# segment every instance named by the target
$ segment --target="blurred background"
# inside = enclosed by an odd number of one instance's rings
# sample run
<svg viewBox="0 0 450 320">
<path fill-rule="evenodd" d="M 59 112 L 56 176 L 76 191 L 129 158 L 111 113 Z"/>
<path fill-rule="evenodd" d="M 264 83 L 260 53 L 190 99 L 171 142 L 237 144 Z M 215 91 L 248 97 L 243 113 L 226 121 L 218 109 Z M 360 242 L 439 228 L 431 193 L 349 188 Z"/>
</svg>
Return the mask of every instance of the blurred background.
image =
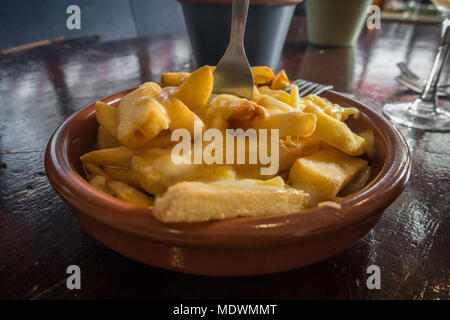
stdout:
<svg viewBox="0 0 450 320">
<path fill-rule="evenodd" d="M 57 39 L 56 40 L 90 37 L 96 37 L 100 41 L 107 41 L 144 36 L 163 35 L 187 32 L 180 3 L 175 0 L 43 0 L 36 1 L 29 0 L 0 0 L 0 50 L 7 54 L 11 48 L 27 44 Z M 383 9 L 382 20 L 407 20 L 434 23 L 438 23 L 440 19 L 436 9 L 429 0 L 375 0 L 374 4 L 378 5 Z M 68 6 L 73 4 L 81 7 L 82 25 L 80 30 L 69 30 L 66 26 L 67 17 L 66 10 Z M 295 15 L 305 15 L 305 3 L 301 2 L 296 8 Z"/>
</svg>

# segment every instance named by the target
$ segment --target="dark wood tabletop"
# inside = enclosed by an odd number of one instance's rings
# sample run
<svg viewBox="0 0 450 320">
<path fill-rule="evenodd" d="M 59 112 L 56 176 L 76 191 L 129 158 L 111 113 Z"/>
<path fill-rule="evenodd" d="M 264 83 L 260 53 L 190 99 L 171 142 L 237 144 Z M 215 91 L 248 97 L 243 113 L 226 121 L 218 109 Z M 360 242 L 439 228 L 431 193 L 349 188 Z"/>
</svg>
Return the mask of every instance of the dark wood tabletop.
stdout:
<svg viewBox="0 0 450 320">
<path fill-rule="evenodd" d="M 70 213 L 68 208 L 50 186 L 43 166 L 43 152 L 52 133 L 69 116 L 90 102 L 148 80 L 158 80 L 161 73 L 168 71 L 189 71 L 194 68 L 187 36 L 181 33 L 170 36 L 132 39 L 105 43 L 83 42 L 63 43 L 29 50 L 0 57 L 0 299 L 92 299 L 96 298 L 204 299 L 450 299 L 450 134 L 425 132 L 413 129 L 400 128 L 410 147 L 413 162 L 410 180 L 404 192 L 387 210 L 375 228 L 351 248 L 331 259 L 296 270 L 265 276 L 222 278 L 194 276 L 157 269 L 131 260 L 116 253 L 98 242 L 82 229 Z M 291 79 L 301 78 L 334 85 L 337 90 L 351 94 L 378 112 L 386 101 L 415 99 L 415 95 L 395 82 L 395 78 L 399 73 L 395 63 L 404 61 L 424 79 L 430 70 L 439 38 L 439 25 L 382 22 L 381 30 L 364 30 L 357 44 L 352 48 L 317 48 L 307 44 L 305 23 L 300 17 L 293 20 L 279 66 L 284 68 Z M 81 290 L 68 290 L 66 284 L 68 265 L 78 265 L 81 269 Z M 381 289 L 368 289 L 366 285 L 369 265 L 378 265 L 381 271 Z M 448 83 L 449 74 L 446 68 L 441 81 Z"/>
</svg>

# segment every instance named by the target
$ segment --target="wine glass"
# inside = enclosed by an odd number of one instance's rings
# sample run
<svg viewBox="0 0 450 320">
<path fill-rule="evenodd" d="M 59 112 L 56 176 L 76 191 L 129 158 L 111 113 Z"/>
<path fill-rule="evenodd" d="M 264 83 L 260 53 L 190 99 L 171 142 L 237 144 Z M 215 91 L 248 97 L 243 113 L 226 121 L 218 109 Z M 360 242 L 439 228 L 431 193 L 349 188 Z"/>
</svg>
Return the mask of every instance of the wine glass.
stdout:
<svg viewBox="0 0 450 320">
<path fill-rule="evenodd" d="M 385 116 L 390 119 L 394 123 L 409 127 L 422 129 L 428 131 L 439 131 L 441 132 L 450 131 L 450 113 L 438 105 L 437 97 L 437 88 L 440 76 L 446 60 L 450 43 L 450 39 L 448 39 L 448 33 L 450 33 L 450 23 L 448 16 L 450 13 L 450 0 L 432 0 L 436 7 L 442 13 L 441 31 L 439 48 L 434 61 L 430 74 L 420 97 L 413 102 L 396 102 L 388 103 L 383 106 L 382 110 Z"/>
</svg>

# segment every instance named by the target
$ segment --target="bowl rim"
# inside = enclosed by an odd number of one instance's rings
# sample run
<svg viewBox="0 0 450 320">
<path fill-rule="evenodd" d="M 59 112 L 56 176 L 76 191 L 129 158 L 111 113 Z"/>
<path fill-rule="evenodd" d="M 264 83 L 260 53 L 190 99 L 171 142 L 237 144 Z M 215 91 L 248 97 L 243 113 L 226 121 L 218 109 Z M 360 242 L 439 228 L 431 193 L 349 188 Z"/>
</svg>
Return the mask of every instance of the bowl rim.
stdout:
<svg viewBox="0 0 450 320">
<path fill-rule="evenodd" d="M 155 219 L 148 209 L 137 207 L 112 197 L 92 187 L 77 171 L 73 163 L 69 160 L 68 153 L 75 130 L 87 119 L 95 114 L 95 102 L 89 104 L 73 114 L 58 127 L 51 137 L 46 148 L 44 160 L 47 176 L 53 188 L 69 205 L 72 212 L 80 213 L 112 228 L 132 235 L 154 241 L 178 245 L 197 247 L 244 248 L 260 248 L 285 245 L 316 238 L 336 232 L 342 232 L 354 225 L 370 219 L 377 219 L 380 213 L 396 199 L 405 186 L 409 178 L 411 163 L 410 152 L 405 140 L 398 130 L 379 114 L 360 102 L 334 91 L 329 91 L 323 95 L 332 101 L 337 100 L 345 101 L 344 105 L 353 106 L 360 110 L 361 115 L 373 123 L 386 148 L 386 159 L 377 176 L 363 189 L 338 201 L 342 205 L 340 210 L 329 207 L 317 207 L 304 210 L 298 213 L 265 217 L 227 219 L 218 221 L 191 223 L 165 224 Z M 107 103 L 113 103 L 136 88 L 130 88 L 100 99 Z"/>
</svg>

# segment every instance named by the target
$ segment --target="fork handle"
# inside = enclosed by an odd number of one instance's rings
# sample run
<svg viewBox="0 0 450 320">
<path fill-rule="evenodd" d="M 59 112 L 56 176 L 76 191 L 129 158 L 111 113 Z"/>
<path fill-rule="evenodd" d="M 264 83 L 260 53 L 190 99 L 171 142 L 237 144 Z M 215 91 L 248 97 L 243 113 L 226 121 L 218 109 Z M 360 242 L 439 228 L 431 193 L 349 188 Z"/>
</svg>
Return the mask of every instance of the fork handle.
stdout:
<svg viewBox="0 0 450 320">
<path fill-rule="evenodd" d="M 229 48 L 233 48 L 237 50 L 243 50 L 244 33 L 245 29 L 246 22 L 249 3 L 250 0 L 232 0 L 232 10 L 231 29 L 231 33 L 230 37 Z"/>
</svg>

